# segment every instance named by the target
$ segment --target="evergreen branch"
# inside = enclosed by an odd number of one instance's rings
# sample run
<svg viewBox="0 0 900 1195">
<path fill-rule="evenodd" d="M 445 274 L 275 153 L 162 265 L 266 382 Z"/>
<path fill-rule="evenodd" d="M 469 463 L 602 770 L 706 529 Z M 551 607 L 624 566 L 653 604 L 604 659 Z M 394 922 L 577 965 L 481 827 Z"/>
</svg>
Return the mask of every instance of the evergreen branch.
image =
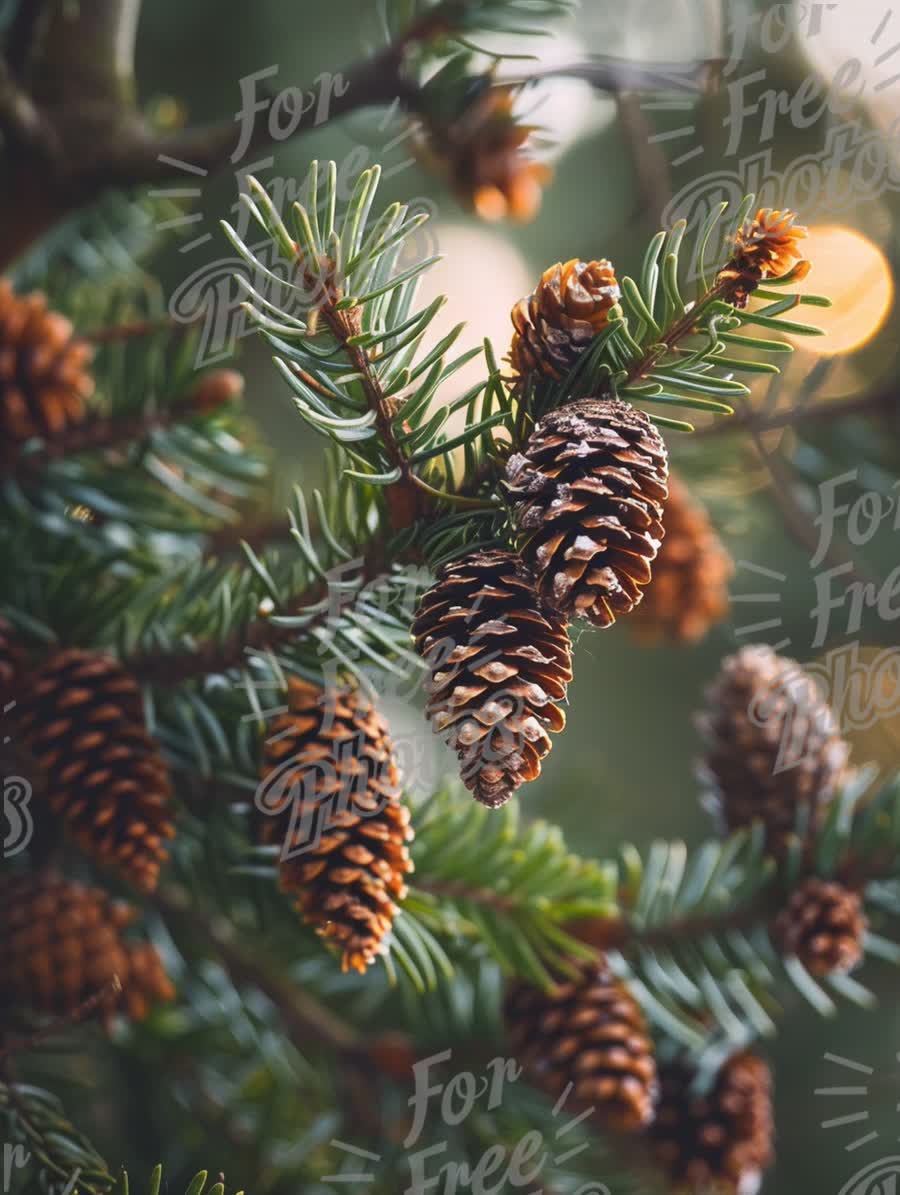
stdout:
<svg viewBox="0 0 900 1195">
<path fill-rule="evenodd" d="M 856 416 L 894 416 L 900 412 L 900 390 L 895 386 L 841 398 L 829 399 L 772 413 L 750 409 L 737 413 L 728 421 L 716 421 L 696 431 L 698 437 L 712 437 L 730 434 L 740 430 L 754 429 L 761 433 L 812 423 L 823 423 Z"/>
</svg>

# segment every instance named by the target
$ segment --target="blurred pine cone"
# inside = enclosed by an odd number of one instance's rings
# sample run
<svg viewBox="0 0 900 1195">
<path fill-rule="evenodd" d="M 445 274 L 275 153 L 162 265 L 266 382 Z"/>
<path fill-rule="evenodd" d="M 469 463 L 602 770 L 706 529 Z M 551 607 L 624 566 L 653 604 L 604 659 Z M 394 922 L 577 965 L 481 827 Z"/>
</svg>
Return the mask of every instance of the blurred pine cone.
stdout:
<svg viewBox="0 0 900 1195">
<path fill-rule="evenodd" d="M 17 710 L 25 746 L 43 773 L 50 808 L 63 819 L 74 841 L 99 864 L 115 869 L 125 880 L 146 892 L 154 889 L 167 852 L 163 842 L 174 834 L 170 803 L 171 785 L 157 742 L 147 732 L 139 686 L 114 657 L 82 650 L 63 650 L 51 657 L 31 680 L 29 690 Z"/>
<path fill-rule="evenodd" d="M 823 976 L 838 971 L 849 971 L 861 961 L 864 950 L 864 940 L 867 924 L 860 893 L 837 882 L 823 880 L 814 876 L 807 879 L 792 893 L 787 906 L 774 919 L 771 936 L 782 955 L 797 958 L 812 975 Z"/>
<path fill-rule="evenodd" d="M 540 774 L 540 761 L 550 750 L 549 732 L 562 730 L 566 717 L 557 702 L 564 700 L 571 676 L 571 646 L 564 623 L 558 616 L 542 609 L 529 574 L 516 556 L 502 550 L 477 552 L 442 566 L 434 586 L 424 594 L 411 630 L 417 649 L 429 665 L 426 714 L 460 759 L 462 780 L 480 802 L 493 809 L 505 803 L 519 786 Z"/>
<path fill-rule="evenodd" d="M 638 637 L 648 642 L 665 637 L 672 640 L 693 642 L 702 638 L 727 616 L 729 605 L 727 583 L 733 572 L 732 560 L 716 534 L 706 510 L 694 500 L 680 479 L 670 473 L 668 481 L 668 497 L 662 519 L 665 536 L 653 566 L 653 576 L 629 623 Z"/>
<path fill-rule="evenodd" d="M 750 1052 L 734 1054 L 719 1070 L 708 1092 L 700 1095 L 696 1089 L 697 1073 L 691 1065 L 681 1061 L 660 1066 L 660 1096 L 654 1122 L 650 1131 L 654 1154 L 675 1192 L 719 1192 L 723 1195 L 751 1195 L 759 1189 L 764 1171 L 772 1164 L 774 1128 L 771 1101 L 771 1074 L 765 1062 Z"/>
<path fill-rule="evenodd" d="M 795 829 L 800 809 L 809 809 L 809 837 L 815 836 L 829 805 L 847 775 L 849 748 L 837 729 L 833 714 L 820 695 L 816 685 L 794 660 L 779 657 L 769 646 L 748 646 L 723 661 L 720 672 L 707 694 L 708 711 L 697 720 L 706 741 L 706 755 L 700 774 L 728 832 L 762 821 L 765 826 L 769 851 L 781 855 Z"/>
<path fill-rule="evenodd" d="M 143 1020 L 154 1002 L 173 1000 L 175 992 L 155 949 L 147 943 L 129 943 L 121 934 L 135 919 L 138 911 L 120 903 L 114 903 L 103 890 L 38 874 L 7 879 L 0 887 L 0 1005 L 59 1017 L 74 1014 L 84 1002 L 107 991 L 99 1006 L 108 1025 L 117 1010 L 134 1020 Z M 114 987 L 114 978 L 119 979 L 120 991 Z"/>
<path fill-rule="evenodd" d="M 619 300 L 620 294 L 613 267 L 608 260 L 585 262 L 573 259 L 564 264 L 558 263 L 545 271 L 532 295 L 519 301 L 512 310 L 512 321 L 515 329 L 509 353 L 510 364 L 520 379 L 536 372 L 558 380 L 567 375 L 598 333 L 606 326 L 610 309 Z"/>
<path fill-rule="evenodd" d="M 807 228 L 795 224 L 797 214 L 786 210 L 760 209 L 754 219 L 748 219 L 736 235 L 731 256 L 715 281 L 724 291 L 724 297 L 736 307 L 745 308 L 750 295 L 766 278 L 777 279 L 789 273 L 797 261 L 795 276 L 799 281 L 809 273 L 810 263 L 804 260 L 798 242 L 809 234 Z"/>
<path fill-rule="evenodd" d="M 510 987 L 503 1013 L 513 1054 L 539 1086 L 555 1099 L 572 1083 L 573 1106 L 592 1108 L 596 1122 L 605 1129 L 635 1132 L 652 1120 L 657 1088 L 654 1049 L 640 1008 L 624 984 L 614 977 L 605 959 L 600 956 L 596 962 L 578 964 L 580 975 L 576 980 L 560 979 L 549 991 L 520 982 Z"/>
<path fill-rule="evenodd" d="M 22 694 L 18 691 L 21 681 L 22 653 L 12 626 L 4 617 L 0 616 L 0 711 L 7 702 L 17 701 Z"/>
<path fill-rule="evenodd" d="M 381 953 L 398 909 L 396 902 L 406 897 L 405 875 L 413 869 L 406 844 L 413 838 L 408 809 L 401 801 L 400 779 L 386 722 L 359 691 L 324 691 L 306 682 L 290 678 L 287 711 L 275 719 L 264 747 L 262 782 L 256 798 L 259 836 L 264 843 L 281 845 L 280 888 L 294 897 L 302 918 L 341 951 L 343 970 L 364 971 Z"/>
<path fill-rule="evenodd" d="M 85 342 L 74 339 L 72 325 L 61 315 L 48 311 L 44 294 L 15 295 L 9 280 L 0 279 L 0 435 L 6 446 L 19 444 L 34 436 L 52 438 L 84 419 L 87 400 L 93 392 L 93 380 L 87 370 L 93 351 Z"/>
<path fill-rule="evenodd" d="M 542 190 L 552 176 L 549 168 L 532 160 L 528 155 L 526 144 L 534 131 L 533 127 L 520 123 L 514 111 L 517 90 L 511 87 L 495 86 L 488 89 L 450 123 L 434 122 L 426 148 L 436 169 L 448 176 L 450 184 L 463 204 L 476 212 L 483 220 L 496 221 L 509 217 L 520 222 L 530 221 L 536 215 L 542 201 Z"/>
<path fill-rule="evenodd" d="M 538 423 L 523 452 L 509 458 L 505 479 L 514 505 L 514 519 L 524 538 L 522 556 L 535 573 L 541 597 L 562 615 L 586 617 L 597 626 L 609 627 L 619 615 L 629 613 L 641 599 L 641 588 L 651 580 L 651 568 L 664 534 L 662 520 L 667 491 L 667 451 L 662 438 L 647 416 L 621 400 L 583 399 L 553 411 Z"/>
</svg>

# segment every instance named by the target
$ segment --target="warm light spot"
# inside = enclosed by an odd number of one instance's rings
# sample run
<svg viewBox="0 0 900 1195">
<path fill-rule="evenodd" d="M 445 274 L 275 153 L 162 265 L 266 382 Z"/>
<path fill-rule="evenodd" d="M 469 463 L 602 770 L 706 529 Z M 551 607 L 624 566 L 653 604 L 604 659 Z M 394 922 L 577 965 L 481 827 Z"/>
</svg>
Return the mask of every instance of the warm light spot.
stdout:
<svg viewBox="0 0 900 1195">
<path fill-rule="evenodd" d="M 799 293 L 813 293 L 828 296 L 834 305 L 830 309 L 802 306 L 784 317 L 815 325 L 824 330 L 825 336 L 792 338 L 799 347 L 823 355 L 846 353 L 859 348 L 872 338 L 884 322 L 893 303 L 893 283 L 890 267 L 882 251 L 862 234 L 844 226 L 830 224 L 811 227 L 802 247 L 813 268 L 808 277 L 790 288 Z"/>
</svg>

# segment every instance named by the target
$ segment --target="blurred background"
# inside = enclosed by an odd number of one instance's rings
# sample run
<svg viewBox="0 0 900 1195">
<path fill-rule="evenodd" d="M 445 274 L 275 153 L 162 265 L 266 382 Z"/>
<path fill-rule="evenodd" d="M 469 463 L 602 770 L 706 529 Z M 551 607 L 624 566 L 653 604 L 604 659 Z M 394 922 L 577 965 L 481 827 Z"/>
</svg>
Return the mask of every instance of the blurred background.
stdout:
<svg viewBox="0 0 900 1195">
<path fill-rule="evenodd" d="M 427 291 L 447 294 L 446 326 L 465 318 L 471 345 L 489 335 L 500 356 L 509 347 L 509 310 L 552 262 L 611 257 L 619 275 L 636 271 L 650 235 L 718 178 L 725 199 L 763 179 L 766 204 L 796 207 L 810 230 L 811 288 L 836 300 L 833 312 L 812 311 L 829 335 L 799 343 L 777 389 L 754 384 L 753 405 L 778 413 L 805 401 L 837 403 L 870 392 L 897 394 L 897 316 L 894 302 L 900 211 L 900 17 L 879 0 L 816 4 L 753 5 L 747 0 L 587 0 L 557 38 L 529 45 L 538 63 L 516 62 L 515 71 L 610 54 L 640 61 L 718 59 L 714 83 L 703 95 L 655 106 L 625 97 L 620 102 L 575 79 L 546 82 L 522 94 L 555 174 L 536 219 L 526 225 L 485 223 L 464 211 L 443 184 L 413 158 L 401 115 L 379 111 L 357 114 L 274 149 L 268 162 L 244 161 L 202 187 L 203 224 L 173 235 L 158 265 L 166 295 L 229 252 L 215 222 L 232 211 L 240 174 L 250 169 L 263 180 L 301 180 L 312 156 L 348 162 L 348 175 L 378 160 L 387 173 L 380 199 L 413 201 L 435 213 L 431 236 L 445 257 L 426 282 Z M 567 733 L 522 801 L 527 811 L 559 822 L 578 851 L 603 853 L 629 839 L 642 846 L 657 836 L 702 840 L 713 828 L 699 806 L 693 768 L 700 744 L 692 720 L 722 656 L 746 642 L 765 640 L 806 662 L 823 653 L 815 643 L 813 543 L 790 530 L 784 503 L 816 512 L 820 482 L 871 463 L 839 493 L 847 501 L 872 488 L 890 495 L 900 459 L 898 435 L 876 437 L 862 420 L 841 418 L 786 426 L 765 434 L 762 446 L 788 469 L 779 489 L 748 433 L 667 436 L 676 466 L 708 508 L 736 563 L 731 619 L 694 647 L 638 645 L 625 625 L 579 637 Z M 228 0 L 157 0 L 143 9 L 137 68 L 144 98 L 169 122 L 210 120 L 240 108 L 240 79 L 277 65 L 266 85 L 275 90 L 335 72 L 379 43 L 378 5 L 371 0 L 257 0 L 251 7 Z M 896 972 L 872 972 L 882 1002 L 874 1015 L 852 1010 L 822 1021 L 803 1008 L 787 1012 L 778 1040 L 767 1047 L 776 1072 L 779 1134 L 778 1160 L 765 1191 L 838 1190 L 865 1162 L 897 1152 L 900 1025 Z M 322 456 L 258 341 L 245 338 L 242 350 L 249 406 L 274 446 L 278 482 L 314 485 Z M 879 650 L 897 643 L 896 624 L 869 611 L 860 628 L 847 627 L 846 610 L 834 610 L 829 630 L 830 649 L 856 641 Z M 874 761 L 882 770 L 898 764 L 898 722 L 888 717 L 853 735 L 856 762 Z M 869 542 L 855 550 L 868 576 L 885 579 L 900 559 L 900 533 L 887 517 Z M 846 1081 L 827 1054 L 853 1059 L 874 1070 L 866 1099 L 827 1100 L 814 1090 Z M 438 773 L 450 760 L 428 742 L 428 768 Z M 880 1135 L 858 1151 L 844 1148 L 866 1132 Z M 414 712 L 395 710 L 390 717 L 421 727 Z M 206 244 L 184 251 L 201 230 L 215 234 Z M 849 1114 L 858 1121 L 822 1127 Z"/>
</svg>

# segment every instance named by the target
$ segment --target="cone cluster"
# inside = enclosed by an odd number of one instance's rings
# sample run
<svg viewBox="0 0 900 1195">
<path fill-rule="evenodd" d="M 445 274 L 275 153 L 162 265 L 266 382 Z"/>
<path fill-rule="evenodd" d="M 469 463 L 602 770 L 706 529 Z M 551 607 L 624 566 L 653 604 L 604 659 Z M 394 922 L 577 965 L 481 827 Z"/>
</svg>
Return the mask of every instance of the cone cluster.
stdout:
<svg viewBox="0 0 900 1195">
<path fill-rule="evenodd" d="M 142 699 L 137 683 L 114 658 L 100 653 L 72 649 L 56 653 L 28 679 L 27 691 L 16 712 L 23 741 L 42 777 L 42 785 L 51 811 L 63 820 L 72 839 L 99 865 L 111 868 L 140 890 L 151 891 L 156 885 L 161 865 L 167 857 L 165 843 L 174 833 L 170 801 L 172 787 L 157 743 L 146 730 Z"/>
<path fill-rule="evenodd" d="M 809 837 L 816 833 L 830 804 L 848 773 L 849 746 L 840 734 L 834 716 L 812 680 L 795 661 L 781 657 L 767 646 L 748 646 L 723 661 L 718 677 L 707 693 L 707 712 L 697 720 L 707 745 L 701 776 L 728 832 L 747 827 L 759 819 L 765 825 L 768 851 L 780 856 L 794 835 L 801 812 L 806 813 Z"/>
<path fill-rule="evenodd" d="M 571 1108 L 590 1108 L 599 1127 L 627 1133 L 640 1130 L 652 1121 L 657 1090 L 657 1073 L 653 1046 L 640 1008 L 626 986 L 613 975 L 605 958 L 579 965 L 577 979 L 561 978 L 548 990 L 522 983 L 510 987 L 504 1011 L 509 1040 L 517 1060 L 525 1066 L 534 1081 L 556 1100 L 571 1085 Z"/>
<path fill-rule="evenodd" d="M 274 720 L 263 750 L 262 781 L 256 799 L 258 836 L 262 843 L 280 846 L 280 886 L 295 899 L 301 918 L 340 951 L 343 968 L 364 972 L 383 950 L 400 902 L 406 895 L 405 877 L 412 869 L 407 843 L 412 839 L 409 812 L 401 800 L 400 776 L 386 722 L 358 690 L 322 690 L 301 680 L 290 679 L 287 710 Z"/>
<path fill-rule="evenodd" d="M 537 425 L 523 453 L 514 454 L 508 462 L 506 480 L 512 502 L 514 521 L 522 536 L 522 556 L 534 573 L 541 598 L 553 609 L 570 618 L 580 616 L 603 628 L 638 605 L 663 537 L 663 507 L 667 494 L 667 455 L 664 442 L 648 416 L 620 400 L 583 399 L 553 411 Z"/>
<path fill-rule="evenodd" d="M 668 495 L 662 520 L 665 536 L 653 566 L 652 580 L 644 589 L 642 598 L 629 623 L 638 638 L 647 641 L 665 639 L 677 642 L 697 642 L 726 617 L 729 609 L 728 582 L 733 572 L 732 560 L 716 533 L 704 507 L 694 500 L 681 479 L 669 474 Z"/>
<path fill-rule="evenodd" d="M 772 937 L 779 951 L 786 957 L 796 957 L 812 975 L 819 976 L 852 970 L 862 960 L 867 923 L 860 893 L 836 881 L 828 881 L 812 876 L 803 882 L 791 895 L 787 905 L 775 918 L 772 928 Z"/>
<path fill-rule="evenodd" d="M 93 381 L 89 372 L 92 350 L 88 344 L 74 338 L 72 325 L 63 316 L 48 310 L 46 297 L 40 293 L 18 296 L 7 279 L 0 279 L 0 437 L 5 445 L 18 445 L 35 436 L 47 439 L 59 436 L 86 416 L 86 401 L 93 392 Z"/>
<path fill-rule="evenodd" d="M 492 808 L 502 805 L 522 783 L 536 778 L 550 746 L 550 733 L 563 729 L 566 718 L 560 705 L 572 676 L 570 640 L 563 620 L 539 602 L 531 576 L 517 556 L 500 550 L 478 552 L 443 566 L 434 585 L 424 596 L 411 629 L 416 645 L 429 667 L 426 714 L 460 758 L 462 779 L 480 802 Z"/>
<path fill-rule="evenodd" d="M 770 1070 L 764 1061 L 748 1051 L 736 1054 L 720 1067 L 707 1090 L 702 1090 L 696 1070 L 687 1062 L 678 1061 L 660 1066 L 660 1098 L 650 1136 L 654 1155 L 674 1191 L 705 1193 L 717 1192 L 721 1195 L 751 1195 L 759 1189 L 763 1175 L 773 1161 L 773 1123 Z"/>
<path fill-rule="evenodd" d="M 564 264 L 558 263 L 545 271 L 532 294 L 518 302 L 512 309 L 512 321 L 515 329 L 508 359 L 518 379 L 523 380 L 535 373 L 557 380 L 565 378 L 597 335 L 607 325 L 609 312 L 621 296 L 613 267 L 608 260 L 585 262 L 573 259 Z"/>
<path fill-rule="evenodd" d="M 156 951 L 150 944 L 127 942 L 123 932 L 137 918 L 136 910 L 112 901 L 103 890 L 39 874 L 8 879 L 0 887 L 0 1006 L 62 1018 L 76 1013 L 84 1002 L 101 995 L 98 1007 L 108 1023 L 117 1011 L 136 1021 L 144 1019 L 154 1003 L 173 999 L 175 992 Z"/>
</svg>

